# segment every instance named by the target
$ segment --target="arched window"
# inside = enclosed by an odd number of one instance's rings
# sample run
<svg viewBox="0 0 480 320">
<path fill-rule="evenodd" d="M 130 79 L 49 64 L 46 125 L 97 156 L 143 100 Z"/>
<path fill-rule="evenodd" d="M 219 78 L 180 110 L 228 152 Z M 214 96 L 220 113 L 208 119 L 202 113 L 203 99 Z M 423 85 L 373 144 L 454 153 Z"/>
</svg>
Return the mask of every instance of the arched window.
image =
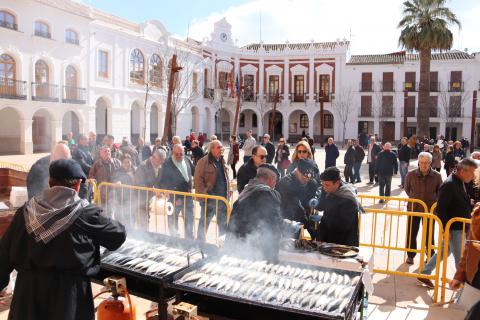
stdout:
<svg viewBox="0 0 480 320">
<path fill-rule="evenodd" d="M 17 27 L 15 16 L 12 14 L 6 11 L 0 11 L 0 26 L 3 27 L 15 30 L 18 30 L 18 25 Z"/>
<path fill-rule="evenodd" d="M 144 57 L 142 53 L 139 49 L 134 49 L 131 54 L 130 59 L 130 81 L 134 83 L 143 84 L 144 82 Z"/>
<path fill-rule="evenodd" d="M 48 66 L 45 61 L 41 60 L 38 60 L 35 65 L 35 82 L 38 83 L 48 83 L 49 81 L 49 70 Z"/>
<path fill-rule="evenodd" d="M 11 79 L 15 80 L 16 76 L 16 65 L 15 61 L 10 55 L 6 54 L 2 54 L 1 56 L 0 54 L 0 78 Z"/>
<path fill-rule="evenodd" d="M 75 31 L 71 29 L 67 29 L 65 32 L 65 41 L 68 43 L 78 45 L 79 43 L 78 33 Z"/>
<path fill-rule="evenodd" d="M 48 24 L 44 22 L 40 21 L 36 21 L 35 24 L 35 35 L 38 36 L 46 38 L 51 38 L 50 28 Z"/>
<path fill-rule="evenodd" d="M 149 80 L 152 86 L 159 87 L 163 86 L 162 85 L 162 78 L 161 80 L 162 74 L 162 61 L 160 57 L 156 54 L 154 54 L 150 59 L 150 63 Z"/>
<path fill-rule="evenodd" d="M 66 86 L 72 87 L 76 87 L 77 85 L 77 72 L 75 68 L 71 65 L 68 65 L 65 72 L 65 80 Z"/>
<path fill-rule="evenodd" d="M 241 113 L 240 115 L 239 122 L 239 127 L 245 127 L 245 114 Z"/>
</svg>

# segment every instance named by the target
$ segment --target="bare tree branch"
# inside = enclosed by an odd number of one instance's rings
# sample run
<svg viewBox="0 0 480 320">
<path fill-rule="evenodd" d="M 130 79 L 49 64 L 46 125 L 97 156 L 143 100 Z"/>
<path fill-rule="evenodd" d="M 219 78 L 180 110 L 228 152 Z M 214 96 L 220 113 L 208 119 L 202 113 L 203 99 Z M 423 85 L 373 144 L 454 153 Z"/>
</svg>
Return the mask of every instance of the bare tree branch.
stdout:
<svg viewBox="0 0 480 320">
<path fill-rule="evenodd" d="M 339 119 L 342 124 L 342 144 L 345 140 L 346 124 L 354 111 L 354 107 L 352 103 L 353 94 L 352 90 L 349 86 L 345 88 L 341 89 L 335 94 L 335 98 L 332 103 L 334 113 Z"/>
</svg>

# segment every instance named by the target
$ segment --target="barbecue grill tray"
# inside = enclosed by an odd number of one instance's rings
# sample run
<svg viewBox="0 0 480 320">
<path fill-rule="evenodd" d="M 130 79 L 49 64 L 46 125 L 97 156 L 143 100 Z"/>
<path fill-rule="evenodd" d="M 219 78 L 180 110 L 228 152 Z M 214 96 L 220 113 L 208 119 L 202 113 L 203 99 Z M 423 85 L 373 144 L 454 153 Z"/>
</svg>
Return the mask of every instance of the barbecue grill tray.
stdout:
<svg viewBox="0 0 480 320">
<path fill-rule="evenodd" d="M 101 269 L 110 273 L 124 275 L 134 278 L 139 278 L 145 281 L 156 283 L 161 282 L 165 283 L 173 281 L 173 275 L 187 268 L 191 267 L 205 258 L 216 254 L 218 248 L 211 244 L 195 242 L 193 240 L 148 232 L 129 231 L 128 236 L 133 239 L 136 239 L 148 242 L 165 244 L 165 245 L 177 248 L 186 249 L 191 249 L 192 255 L 202 254 L 202 258 L 198 262 L 188 264 L 184 267 L 180 267 L 176 270 L 165 275 L 159 276 L 150 275 L 114 264 L 101 262 Z M 116 252 L 114 251 L 107 251 L 101 256 L 104 257 Z"/>
<path fill-rule="evenodd" d="M 197 288 L 194 283 L 178 283 L 178 280 L 191 271 L 199 270 L 205 264 L 209 262 L 215 262 L 219 260 L 219 256 L 212 256 L 202 260 L 174 275 L 172 284 L 167 286 L 171 288 L 188 293 L 189 292 L 209 296 L 220 299 L 252 305 L 274 310 L 287 311 L 285 312 L 300 314 L 311 317 L 323 319 L 342 320 L 354 319 L 354 316 L 357 304 L 361 297 L 359 297 L 363 292 L 362 288 L 363 284 L 361 280 L 357 282 L 352 294 L 348 297 L 349 301 L 343 313 L 333 313 L 322 311 L 313 311 L 299 307 L 298 308 L 290 306 L 281 305 L 274 303 L 267 303 L 228 295 L 224 295 L 208 288 Z M 348 274 L 350 277 L 361 276 L 361 272 L 315 266 L 299 263 L 283 262 L 279 262 L 280 265 L 289 265 L 304 268 L 308 268 L 312 270 L 336 272 L 340 274 Z"/>
</svg>

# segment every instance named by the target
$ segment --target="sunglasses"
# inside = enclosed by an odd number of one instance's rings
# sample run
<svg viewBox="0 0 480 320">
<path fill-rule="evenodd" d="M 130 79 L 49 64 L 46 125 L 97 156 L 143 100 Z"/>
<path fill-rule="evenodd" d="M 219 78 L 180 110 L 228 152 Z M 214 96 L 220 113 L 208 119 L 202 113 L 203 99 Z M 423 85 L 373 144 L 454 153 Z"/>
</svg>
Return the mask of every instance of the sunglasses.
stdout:
<svg viewBox="0 0 480 320">
<path fill-rule="evenodd" d="M 279 143 L 284 143 L 286 141 L 280 140 Z"/>
<path fill-rule="evenodd" d="M 256 156 L 263 160 L 264 159 L 268 156 L 266 155 L 254 155 Z"/>
<path fill-rule="evenodd" d="M 297 150 L 297 153 L 302 154 L 306 154 L 309 152 L 306 150 Z"/>
</svg>

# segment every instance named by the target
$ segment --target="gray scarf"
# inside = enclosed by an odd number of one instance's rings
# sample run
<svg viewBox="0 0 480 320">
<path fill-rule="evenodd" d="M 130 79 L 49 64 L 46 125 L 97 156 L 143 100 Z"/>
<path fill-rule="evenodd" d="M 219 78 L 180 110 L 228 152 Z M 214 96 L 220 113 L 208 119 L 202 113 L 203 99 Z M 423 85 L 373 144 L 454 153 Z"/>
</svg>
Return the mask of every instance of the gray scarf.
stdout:
<svg viewBox="0 0 480 320">
<path fill-rule="evenodd" d="M 89 203 L 85 200 L 79 198 L 75 190 L 69 188 L 56 186 L 44 190 L 41 196 L 32 198 L 26 205 L 24 213 L 25 226 L 28 234 L 34 237 L 36 242 L 42 242 L 46 244 L 72 225 L 80 213 L 82 208 L 86 207 Z"/>
</svg>

